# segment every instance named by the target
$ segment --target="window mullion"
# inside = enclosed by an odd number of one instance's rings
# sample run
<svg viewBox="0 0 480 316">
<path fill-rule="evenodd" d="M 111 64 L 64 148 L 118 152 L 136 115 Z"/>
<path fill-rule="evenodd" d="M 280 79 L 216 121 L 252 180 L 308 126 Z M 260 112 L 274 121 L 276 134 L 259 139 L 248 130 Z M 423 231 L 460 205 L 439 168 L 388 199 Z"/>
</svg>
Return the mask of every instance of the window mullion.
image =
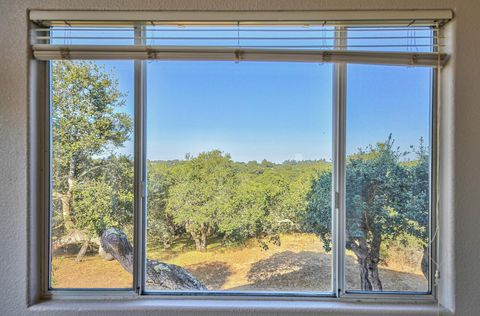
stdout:
<svg viewBox="0 0 480 316">
<path fill-rule="evenodd" d="M 338 297 L 345 293 L 344 279 L 344 263 L 345 249 L 344 245 L 345 223 L 345 146 L 346 120 L 345 116 L 346 108 L 346 64 L 340 64 L 338 63 L 334 65 L 333 82 L 333 151 L 333 188 L 332 192 L 333 226 L 333 249 L 334 253 L 333 278 L 334 291 Z M 347 35 L 345 31 L 345 27 L 336 27 L 335 46 L 345 48 L 347 41 Z"/>
<path fill-rule="evenodd" d="M 145 223 L 146 219 L 146 171 L 145 138 L 146 132 L 145 125 L 146 109 L 145 111 L 146 89 L 146 62 L 141 60 L 135 60 L 134 69 L 135 91 L 135 115 L 135 127 L 134 146 L 135 150 L 134 165 L 135 196 L 134 207 L 134 274 L 134 289 L 137 294 L 143 293 L 145 281 L 145 231 L 146 227 Z M 135 45 L 140 45 L 144 44 L 144 39 L 145 27 L 142 25 L 136 25 L 134 30 L 135 36 Z"/>
</svg>

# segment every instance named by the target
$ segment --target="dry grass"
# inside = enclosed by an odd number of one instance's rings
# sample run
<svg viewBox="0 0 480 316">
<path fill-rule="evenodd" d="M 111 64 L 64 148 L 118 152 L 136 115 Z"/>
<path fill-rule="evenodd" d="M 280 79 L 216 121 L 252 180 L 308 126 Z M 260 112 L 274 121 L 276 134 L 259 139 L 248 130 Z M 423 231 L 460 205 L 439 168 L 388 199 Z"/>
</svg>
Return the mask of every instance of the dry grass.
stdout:
<svg viewBox="0 0 480 316">
<path fill-rule="evenodd" d="M 125 271 L 117 261 L 107 261 L 95 254 L 90 253 L 80 262 L 75 261 L 76 256 L 67 254 L 62 256 L 58 256 L 54 257 L 52 266 L 53 280 L 52 285 L 56 288 L 131 288 L 133 283 L 132 275 Z"/>
<path fill-rule="evenodd" d="M 269 250 L 263 250 L 255 240 L 249 241 L 246 245 L 237 247 L 222 247 L 219 242 L 213 242 L 205 253 L 196 251 L 191 246 L 180 242 L 171 250 L 149 247 L 147 254 L 149 258 L 179 265 L 185 268 L 202 281 L 211 290 L 282 290 L 305 291 L 331 291 L 331 254 L 325 252 L 319 239 L 312 234 L 290 234 L 281 236 L 281 246 L 270 245 Z M 53 266 L 54 286 L 59 288 L 80 287 L 88 288 L 111 287 L 131 287 L 132 277 L 115 261 L 105 261 L 95 254 L 90 252 L 81 263 L 74 262 L 75 256 L 66 254 L 54 257 Z M 391 261 L 388 267 L 382 267 L 380 272 L 385 290 L 399 290 L 422 291 L 426 289 L 427 283 L 420 271 L 419 262 L 406 266 L 395 265 L 395 270 L 389 268 L 393 265 Z M 353 289 L 359 289 L 358 270 L 354 257 L 347 253 L 346 277 L 348 286 Z"/>
</svg>

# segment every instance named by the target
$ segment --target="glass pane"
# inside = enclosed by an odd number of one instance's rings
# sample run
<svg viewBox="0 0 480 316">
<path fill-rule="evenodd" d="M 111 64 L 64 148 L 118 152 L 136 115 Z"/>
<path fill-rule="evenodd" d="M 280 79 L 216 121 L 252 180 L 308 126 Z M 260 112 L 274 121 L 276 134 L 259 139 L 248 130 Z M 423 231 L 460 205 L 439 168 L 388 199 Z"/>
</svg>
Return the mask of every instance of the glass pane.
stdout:
<svg viewBox="0 0 480 316">
<path fill-rule="evenodd" d="M 431 69 L 357 65 L 349 65 L 347 84 L 347 143 L 346 186 L 346 284 L 348 290 L 381 291 L 428 291 L 429 200 L 430 178 L 430 120 L 431 98 Z"/>
<path fill-rule="evenodd" d="M 133 62 L 123 61 L 119 62 L 51 61 L 51 79 L 50 84 L 51 104 L 52 164 L 51 175 L 51 265 L 50 284 L 52 288 L 132 288 L 132 276 L 125 261 L 123 265 L 114 258 L 119 258 L 118 253 L 113 252 L 116 241 L 124 241 L 116 248 L 123 250 L 124 258 L 131 258 L 131 248 L 133 229 L 133 107 L 134 98 L 133 75 Z M 104 233 L 109 239 L 101 238 Z"/>
<path fill-rule="evenodd" d="M 348 42 L 347 49 L 355 51 L 372 51 L 395 52 L 433 52 L 433 39 L 432 28 L 428 27 L 408 27 L 405 26 L 401 27 L 348 27 Z"/>
<path fill-rule="evenodd" d="M 152 291 L 165 290 L 291 291 L 332 291 L 331 278 L 331 165 L 332 151 L 331 118 L 332 66 L 302 63 L 164 62 L 148 62 L 147 95 L 148 110 L 147 129 L 148 218 L 147 223 L 147 288 Z"/>
<path fill-rule="evenodd" d="M 52 27 L 50 33 L 50 44 L 57 45 L 134 45 L 134 29 L 131 27 L 84 27 L 78 26 L 72 27 L 63 26 L 59 27 Z"/>
<path fill-rule="evenodd" d="M 332 26 L 312 25 L 260 25 L 168 25 L 146 26 L 146 44 L 156 46 L 175 46 L 206 47 L 210 46 L 223 47 L 264 48 L 273 49 L 277 48 L 288 49 L 334 49 L 334 44 L 335 30 Z"/>
</svg>

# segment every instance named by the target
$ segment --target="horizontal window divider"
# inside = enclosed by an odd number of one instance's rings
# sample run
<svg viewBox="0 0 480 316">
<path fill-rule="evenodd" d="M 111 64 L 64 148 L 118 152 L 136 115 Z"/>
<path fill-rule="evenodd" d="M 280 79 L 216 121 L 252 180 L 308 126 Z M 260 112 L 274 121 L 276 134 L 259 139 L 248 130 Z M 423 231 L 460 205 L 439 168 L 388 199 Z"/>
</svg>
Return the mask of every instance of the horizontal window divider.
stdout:
<svg viewBox="0 0 480 316">
<path fill-rule="evenodd" d="M 96 45 L 62 45 L 34 44 L 33 49 L 34 57 L 38 60 L 50 60 L 73 59 L 93 60 L 97 59 L 110 60 L 122 60 L 126 59 L 143 60 L 185 60 L 226 61 L 268 61 L 338 63 L 393 65 L 414 66 L 425 66 L 430 67 L 443 66 L 448 60 L 448 55 L 439 53 L 409 52 L 383 52 L 361 51 L 334 50 L 280 49 L 269 49 L 225 47 L 166 47 L 135 45 L 110 45 L 106 46 Z"/>
</svg>

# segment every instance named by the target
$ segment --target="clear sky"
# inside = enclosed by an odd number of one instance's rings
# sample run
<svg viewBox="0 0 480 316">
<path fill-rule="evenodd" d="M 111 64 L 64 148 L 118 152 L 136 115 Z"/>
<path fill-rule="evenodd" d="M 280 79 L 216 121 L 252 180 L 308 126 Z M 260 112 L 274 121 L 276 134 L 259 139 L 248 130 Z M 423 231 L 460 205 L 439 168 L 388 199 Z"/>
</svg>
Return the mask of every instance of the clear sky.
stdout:
<svg viewBox="0 0 480 316">
<path fill-rule="evenodd" d="M 266 160 L 281 162 L 288 159 L 315 159 L 331 157 L 331 116 L 332 66 L 306 63 L 212 62 L 153 62 L 148 64 L 147 80 L 149 87 L 147 99 L 148 109 L 148 157 L 164 159 L 182 158 L 187 151 L 193 154 L 206 150 L 217 149 L 230 153 L 235 161 Z"/>
<path fill-rule="evenodd" d="M 261 160 L 265 159 L 276 162 L 292 159 L 331 159 L 332 101 L 332 65 L 311 63 L 249 62 L 177 62 L 156 61 L 147 63 L 147 155 L 150 160 L 182 159 L 187 152 L 195 155 L 203 151 L 218 149 L 231 154 L 235 161 Z M 402 150 L 408 150 L 410 145 L 417 145 L 420 137 L 429 140 L 430 85 L 431 69 L 393 66 L 349 65 L 348 69 L 347 94 L 347 153 L 355 152 L 359 148 L 385 140 L 390 133 Z M 124 110 L 133 114 L 133 61 L 109 61 L 101 63 L 118 77 L 120 90 L 127 94 L 127 106 Z M 130 142 L 121 152 L 132 154 L 133 147 Z"/>
<path fill-rule="evenodd" d="M 151 160 L 184 159 L 186 152 L 195 155 L 203 151 L 218 149 L 231 154 L 233 159 L 238 161 L 261 160 L 265 159 L 275 162 L 287 160 L 321 159 L 332 160 L 332 64 L 271 62 L 258 62 L 152 61 L 147 63 L 147 158 Z M 402 150 L 407 150 L 423 136 L 428 146 L 431 91 L 431 68 L 393 66 L 349 65 L 347 73 L 347 154 L 384 140 L 391 134 Z M 403 39 L 382 40 L 382 44 L 409 44 L 404 47 L 378 49 L 400 51 L 429 51 L 429 47 L 411 48 L 412 44 L 428 44 L 430 31 L 421 28 L 414 31 L 401 29 L 394 31 L 367 31 L 349 32 L 351 45 L 378 44 L 377 40 L 354 39 L 356 38 L 399 36 Z M 134 88 L 133 61 L 96 61 L 102 64 L 118 78 L 120 90 L 125 93 L 127 106 L 123 110 L 133 115 Z M 102 36 L 109 37 L 110 44 L 133 44 L 131 39 L 112 39 L 133 36 L 132 30 L 92 32 L 82 30 L 72 33 L 68 31 L 54 31 L 55 36 L 64 36 L 55 40 L 53 44 L 100 44 L 98 39 L 66 39 L 70 36 Z M 157 33 L 150 31 L 149 36 L 217 36 L 204 32 L 168 32 Z M 327 32 L 302 32 L 296 36 L 331 36 L 326 27 Z M 127 154 L 134 154 L 131 140 L 120 151 Z M 179 42 L 150 40 L 152 45 L 171 45 Z M 263 36 L 263 32 L 246 32 L 245 36 Z M 198 41 L 184 41 L 186 45 L 198 45 Z M 330 40 L 324 41 L 324 45 L 332 45 Z M 228 31 L 221 36 L 233 36 Z M 352 49 L 377 49 L 357 47 Z M 212 45 L 225 44 L 215 41 Z M 293 36 L 291 32 L 282 36 Z M 312 44 L 310 40 L 303 44 Z M 413 39 L 413 34 L 420 39 Z"/>
</svg>

